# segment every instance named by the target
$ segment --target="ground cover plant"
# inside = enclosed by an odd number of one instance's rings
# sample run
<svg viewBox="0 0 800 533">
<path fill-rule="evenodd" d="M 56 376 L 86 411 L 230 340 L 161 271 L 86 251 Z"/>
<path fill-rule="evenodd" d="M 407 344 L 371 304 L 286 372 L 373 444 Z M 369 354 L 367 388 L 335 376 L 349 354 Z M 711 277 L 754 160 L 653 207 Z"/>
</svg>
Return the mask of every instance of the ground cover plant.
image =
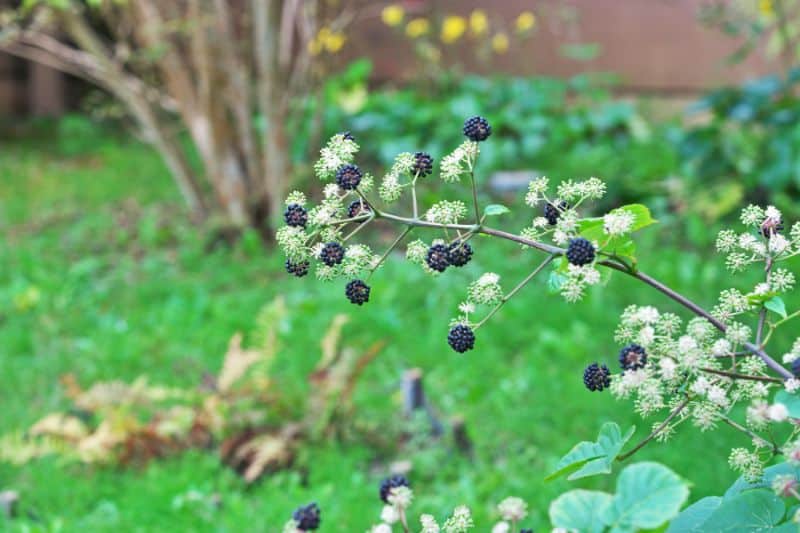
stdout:
<svg viewBox="0 0 800 533">
<path fill-rule="evenodd" d="M 549 528 L 548 505 L 571 486 L 566 480 L 541 481 L 576 440 L 591 440 L 602 423 L 612 419 L 626 429 L 636 422 L 636 414 L 618 410 L 610 395 L 590 395 L 576 377 L 585 365 L 589 339 L 596 354 L 613 353 L 615 317 L 607 312 L 650 297 L 650 290 L 619 276 L 589 292 L 579 307 L 557 303 L 540 279 L 526 298 L 514 298 L 482 330 L 493 338 L 467 366 L 442 340 L 446 322 L 429 319 L 458 306 L 465 282 L 478 275 L 477 265 L 513 278 L 526 276 L 526 253 L 488 240 L 481 243 L 480 259 L 431 283 L 421 269 L 404 261 L 389 260 L 371 283 L 375 292 L 369 305 L 370 321 L 351 319 L 344 331 L 346 344 L 367 347 L 378 339 L 387 341 L 383 352 L 368 368 L 353 396 L 357 414 L 378 426 L 396 417 L 399 407 L 396 391 L 403 368 L 420 367 L 426 374 L 428 396 L 444 413 L 461 415 L 473 440 L 473 459 L 452 453 L 449 439 L 421 439 L 422 447 L 399 446 L 394 453 L 378 456 L 364 443 L 327 443 L 300 449 L 293 469 L 272 474 L 249 487 L 213 453 L 199 450 L 127 469 L 68 464 L 52 455 L 20 467 L 0 462 L 1 489 L 19 492 L 18 518 L 0 521 L 9 530 L 211 530 L 222 527 L 271 531 L 283 526 L 298 503 L 316 501 L 323 510 L 326 526 L 361 531 L 379 523 L 377 485 L 394 460 L 408 461 L 415 494 L 413 513 L 445 518 L 459 502 L 470 506 L 475 523 L 492 524 L 499 519 L 493 504 L 512 494 L 529 503 L 525 527 Z M 264 251 L 258 239 L 246 236 L 234 246 L 207 247 L 206 235 L 186 223 L 177 198 L 156 157 L 144 146 L 96 126 L 76 136 L 73 124 L 21 129 L 25 139 L 5 137 L 0 155 L 0 209 L 2 224 L 0 287 L 2 360 L 0 433 L 21 431 L 49 412 L 70 409 L 58 377 L 71 371 L 82 384 L 111 380 L 132 382 L 144 375 L 151 383 L 190 388 L 202 383 L 204 372 L 217 373 L 232 334 L 245 332 L 244 345 L 250 348 L 259 336 L 254 317 L 273 296 L 284 294 L 289 312 L 278 333 L 288 352 L 274 367 L 278 381 L 291 397 L 304 398 L 319 352 L 319 338 L 335 313 L 353 313 L 354 308 L 341 293 L 308 277 L 287 284 L 281 254 Z M 747 444 L 747 438 L 725 430 L 703 434 L 690 425 L 673 437 L 675 445 L 644 447 L 640 460 L 658 460 L 692 481 L 691 500 L 720 494 L 721 483 L 732 483 L 737 476 L 726 465 L 683 452 L 701 440 L 709 455 L 723 457 L 732 442 Z M 722 264 L 701 253 L 654 247 L 649 239 L 661 237 L 655 225 L 651 235 L 643 233 L 641 246 L 656 251 L 647 256 L 653 276 L 707 301 L 725 286 Z M 589 487 L 614 494 L 614 478 L 588 478 Z M 533 328 L 528 320 L 532 298 L 545 309 Z M 558 412 L 535 398 L 564 398 Z M 776 332 L 773 342 L 790 343 L 785 332 Z M 388 244 L 390 236 L 373 236 L 374 242 Z M 385 297 L 392 305 L 374 306 Z M 639 424 L 637 439 L 648 432 Z M 797 305 L 789 294 L 786 306 Z M 743 275 L 755 282 L 756 272 Z"/>
<path fill-rule="evenodd" d="M 471 262 L 479 235 L 507 241 L 543 253 L 546 257 L 509 291 L 502 290 L 498 274 L 487 271 L 470 284 L 446 335 L 447 344 L 461 355 L 476 348 L 476 333 L 536 276 L 549 270 L 549 283 L 568 303 L 582 300 L 588 287 L 602 283 L 601 269 L 620 272 L 656 290 L 694 315 L 685 323 L 679 315 L 650 306 L 629 305 L 622 314 L 614 338 L 622 345 L 618 358 L 620 373 L 612 375 L 606 363 L 590 362 L 583 371 L 583 383 L 590 392 L 609 390 L 618 398 L 633 398 L 636 412 L 646 419 L 659 413 L 650 433 L 629 451 L 621 452 L 632 431 L 602 431 L 597 443 L 582 442 L 559 461 L 557 475 L 569 473 L 571 479 L 609 473 L 614 460 L 624 461 L 654 440 L 666 441 L 681 423 L 689 421 L 705 432 L 725 423 L 751 439 L 749 447 L 732 447 L 728 461 L 750 484 L 764 480 L 764 466 L 781 456 L 790 472 L 773 480 L 772 506 L 770 526 L 794 520 L 777 496 L 798 498 L 793 468 L 799 456 L 793 421 L 800 413 L 795 409 L 800 372 L 797 339 L 779 362 L 768 352 L 773 333 L 800 314 L 788 311 L 782 296 L 794 289 L 795 275 L 784 266 L 800 252 L 800 222 L 790 226 L 777 208 L 750 205 L 741 212 L 741 228 L 720 231 L 716 245 L 732 275 L 759 266 L 764 278 L 743 290 L 731 287 L 720 292 L 715 307 L 707 310 L 641 270 L 632 234 L 655 223 L 647 207 L 637 204 L 622 206 L 595 217 L 583 216 L 584 203 L 602 198 L 607 187 L 599 178 L 562 182 L 552 191 L 547 177 L 532 179 L 524 202 L 535 211 L 529 226 L 511 233 L 488 224 L 511 210 L 500 204 L 481 205 L 474 171 L 481 146 L 493 133 L 487 119 L 475 115 L 464 122 L 463 133 L 467 140 L 440 161 L 439 177 L 446 183 L 458 185 L 464 179 L 471 190 L 471 201 L 440 200 L 422 212 L 416 190 L 433 172 L 433 157 L 426 152 L 401 153 L 379 183 L 355 163 L 359 146 L 350 132 L 335 135 L 321 152 L 314 171 L 325 184 L 321 203 L 309 206 L 303 192 L 290 193 L 284 217 L 286 224 L 276 236 L 286 255 L 286 272 L 301 278 L 307 275 L 314 260 L 316 277 L 325 281 L 345 279 L 344 296 L 359 307 L 374 299 L 369 282 L 390 254 L 412 231 L 427 230 L 435 235 L 432 241 L 415 240 L 406 245 L 406 257 L 434 277 Z M 658 527 L 672 519 L 673 515 L 642 515 L 598 492 L 589 499 L 576 497 L 568 501 L 566 515 L 583 511 L 582 520 L 555 524 L 570 529 L 628 531 Z M 747 525 L 756 514 L 750 507 L 716 502 L 701 513 L 690 511 L 691 528 L 701 528 L 706 521 Z M 388 249 L 379 255 L 357 239 L 365 227 L 382 220 L 400 228 Z M 670 494 L 652 504 L 676 511 L 684 499 L 655 482 L 648 492 Z M 292 526 L 306 531 L 318 528 L 319 509 L 315 506 L 309 523 L 300 508 Z M 393 504 L 405 531 L 409 529 L 402 515 L 409 499 Z M 748 404 L 744 415 L 732 411 L 738 402 Z M 445 531 L 464 531 L 463 525 Z"/>
</svg>

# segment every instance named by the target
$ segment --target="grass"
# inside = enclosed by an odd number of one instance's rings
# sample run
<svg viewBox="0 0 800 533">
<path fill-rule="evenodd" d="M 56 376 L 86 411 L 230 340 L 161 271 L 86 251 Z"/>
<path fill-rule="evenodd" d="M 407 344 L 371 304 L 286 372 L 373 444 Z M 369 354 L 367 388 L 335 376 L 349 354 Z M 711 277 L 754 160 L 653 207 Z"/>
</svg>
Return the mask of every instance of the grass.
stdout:
<svg viewBox="0 0 800 533">
<path fill-rule="evenodd" d="M 414 452 L 399 444 L 394 457 L 380 457 L 364 443 L 319 443 L 304 450 L 299 470 L 280 472 L 249 488 L 210 452 L 196 451 L 131 469 L 64 464 L 50 457 L 19 468 L 0 463 L 0 487 L 21 493 L 23 517 L 0 524 L 9 530 L 62 531 L 278 531 L 295 506 L 313 500 L 319 501 L 329 531 L 362 531 L 378 521 L 377 482 L 387 472 L 388 459 L 410 459 L 416 495 L 414 509 L 444 516 L 456 503 L 470 504 L 480 524 L 489 521 L 493 504 L 509 494 L 519 495 L 530 503 L 533 527 L 546 529 L 548 502 L 569 488 L 611 488 L 614 477 L 544 484 L 543 479 L 561 455 L 579 440 L 593 439 L 604 420 L 638 426 L 636 440 L 649 431 L 627 403 L 616 403 L 608 394 L 589 394 L 579 378 L 587 361 L 614 361 L 613 332 L 618 314 L 630 303 L 651 303 L 678 311 L 658 294 L 618 275 L 579 305 L 569 305 L 548 293 L 543 280 L 531 285 L 479 332 L 477 350 L 458 356 L 445 345 L 447 322 L 463 295 L 465 284 L 484 270 L 495 270 L 510 284 L 527 273 L 534 256 L 508 245 L 478 240 L 476 260 L 466 268 L 434 280 L 404 262 L 392 259 L 374 280 L 372 302 L 356 310 L 343 299 L 341 287 L 285 277 L 281 258 L 248 236 L 234 247 L 207 252 L 202 233 L 180 221 L 178 197 L 155 155 L 135 142 L 110 139 L 76 151 L 45 148 L 41 142 L 6 141 L 0 157 L 0 226 L 8 237 L 0 244 L 0 406 L 0 434 L 27 427 L 43 415 L 66 405 L 57 377 L 72 371 L 82 384 L 113 378 L 131 380 L 144 374 L 154 382 L 186 386 L 199 385 L 205 371 L 217 371 L 229 339 L 235 331 L 251 332 L 259 309 L 277 295 L 285 295 L 292 314 L 282 333 L 283 350 L 277 370 L 283 387 L 299 401 L 308 386 L 306 376 L 318 358 L 318 335 L 338 312 L 354 316 L 346 331 L 346 343 L 361 348 L 383 338 L 388 346 L 367 371 L 357 390 L 358 417 L 377 427 L 395 427 L 400 409 L 399 378 L 405 368 L 422 367 L 429 397 L 443 416 L 464 416 L 476 449 L 472 461 L 450 452 L 447 443 L 431 443 Z M 692 499 L 719 492 L 736 478 L 725 463 L 730 446 L 747 444 L 745 438 L 726 429 L 704 435 L 686 426 L 670 444 L 646 446 L 636 460 L 658 460 L 693 482 Z M 690 252 L 659 249 L 655 238 L 641 247 L 654 251 L 641 260 L 643 270 L 708 304 L 723 285 L 721 261 Z M 222 498 L 219 507 L 207 502 L 216 493 Z"/>
</svg>

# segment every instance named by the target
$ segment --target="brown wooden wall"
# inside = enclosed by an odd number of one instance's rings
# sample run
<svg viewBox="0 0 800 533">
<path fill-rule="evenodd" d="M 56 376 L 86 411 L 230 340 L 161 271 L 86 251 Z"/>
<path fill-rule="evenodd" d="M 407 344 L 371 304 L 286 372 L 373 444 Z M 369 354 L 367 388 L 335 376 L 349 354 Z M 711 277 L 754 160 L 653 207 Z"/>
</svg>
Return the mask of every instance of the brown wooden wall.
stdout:
<svg viewBox="0 0 800 533">
<path fill-rule="evenodd" d="M 501 72 L 524 75 L 540 74 L 558 76 L 568 76 L 584 72 L 615 72 L 621 76 L 623 87 L 636 91 L 667 93 L 695 93 L 721 84 L 737 83 L 749 78 L 765 74 L 776 68 L 759 51 L 740 64 L 732 65 L 726 60 L 741 44 L 717 30 L 702 26 L 697 19 L 698 10 L 705 0 L 437 0 L 432 3 L 437 11 L 467 15 L 475 8 L 487 10 L 494 16 L 510 21 L 521 11 L 530 10 L 537 14 L 537 31 L 531 39 L 502 56 L 495 56 L 489 65 L 470 60 L 461 52 L 462 42 L 445 48 L 445 54 L 466 60 L 471 70 Z M 382 78 L 403 77 L 418 68 L 407 41 L 375 20 L 354 33 L 356 50 L 375 57 L 377 74 Z M 599 43 L 601 52 L 594 60 L 584 62 L 565 58 L 559 50 L 564 43 Z M 568 29 L 557 14 L 566 7 L 577 13 L 576 23 Z M 758 0 L 743 0 L 755 4 Z"/>
<path fill-rule="evenodd" d="M 690 95 L 721 84 L 736 83 L 768 72 L 776 67 L 758 53 L 736 66 L 727 65 L 726 59 L 738 46 L 737 42 L 716 30 L 703 27 L 697 21 L 697 12 L 704 0 L 396 0 L 402 3 L 441 13 L 469 14 L 472 9 L 481 8 L 510 22 L 520 11 L 530 10 L 538 15 L 538 30 L 533 38 L 503 56 L 495 57 L 488 65 L 477 62 L 458 44 L 446 48 L 446 56 L 466 63 L 468 70 L 529 75 L 568 76 L 583 72 L 609 71 L 620 74 L 624 88 L 634 92 Z M 54 114 L 63 110 L 66 103 L 64 80 L 44 67 L 20 68 L 20 64 L 0 54 L 0 113 Z M 377 79 L 402 79 L 413 75 L 419 68 L 407 41 L 373 18 L 348 33 L 351 39 L 348 49 L 351 56 L 367 55 L 375 61 Z M 560 45 L 571 43 L 599 43 L 601 53 L 593 60 L 584 62 L 567 59 L 559 52 Z M 566 7 L 577 12 L 576 24 L 568 29 L 556 13 Z"/>
</svg>

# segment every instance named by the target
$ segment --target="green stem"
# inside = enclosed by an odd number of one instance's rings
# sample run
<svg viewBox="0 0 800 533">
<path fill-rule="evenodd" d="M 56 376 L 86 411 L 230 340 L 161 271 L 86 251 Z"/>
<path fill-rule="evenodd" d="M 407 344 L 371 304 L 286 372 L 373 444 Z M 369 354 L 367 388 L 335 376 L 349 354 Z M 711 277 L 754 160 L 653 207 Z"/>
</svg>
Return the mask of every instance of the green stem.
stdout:
<svg viewBox="0 0 800 533">
<path fill-rule="evenodd" d="M 554 255 L 550 255 L 532 272 L 527 276 L 513 289 L 506 295 L 502 299 L 485 317 L 474 326 L 474 330 L 478 329 L 504 306 L 506 302 L 512 298 L 517 293 L 549 264 L 556 256 Z"/>
<path fill-rule="evenodd" d="M 388 256 L 399 244 L 406 235 L 412 230 L 412 226 L 407 226 L 404 230 L 395 240 L 379 259 L 378 261 L 370 271 L 367 277 L 366 281 L 368 281 Z"/>
</svg>

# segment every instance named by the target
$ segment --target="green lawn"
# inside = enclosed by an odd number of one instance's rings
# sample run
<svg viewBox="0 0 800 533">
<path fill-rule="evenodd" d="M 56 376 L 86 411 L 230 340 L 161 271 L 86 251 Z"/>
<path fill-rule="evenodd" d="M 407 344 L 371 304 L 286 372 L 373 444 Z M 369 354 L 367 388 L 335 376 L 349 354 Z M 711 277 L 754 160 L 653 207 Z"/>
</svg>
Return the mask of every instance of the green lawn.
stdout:
<svg viewBox="0 0 800 533">
<path fill-rule="evenodd" d="M 203 233 L 181 222 L 179 200 L 157 157 L 139 144 L 110 139 L 72 154 L 49 142 L 4 141 L 0 154 L 0 388 L 0 434 L 27 427 L 43 415 L 66 405 L 57 377 L 72 371 L 84 386 L 97 379 L 149 377 L 152 382 L 190 386 L 200 383 L 204 372 L 218 370 L 229 338 L 236 331 L 252 332 L 257 311 L 277 295 L 285 295 L 292 315 L 282 332 L 283 349 L 277 370 L 284 389 L 300 402 L 308 383 L 305 376 L 317 361 L 319 335 L 337 312 L 352 313 L 344 343 L 362 348 L 384 338 L 389 345 L 367 371 L 357 390 L 358 416 L 378 427 L 394 428 L 400 407 L 399 378 L 404 369 L 418 366 L 425 371 L 428 396 L 443 415 L 464 415 L 477 451 L 472 461 L 451 453 L 448 442 L 430 443 L 423 451 L 411 453 L 401 446 L 389 457 L 358 443 L 321 443 L 304 449 L 298 471 L 280 472 L 249 488 L 210 452 L 196 451 L 134 469 L 87 467 L 46 458 L 18 468 L 0 463 L 0 487 L 21 493 L 23 517 L 0 525 L 11 530 L 71 531 L 278 531 L 296 505 L 315 499 L 322 506 L 326 531 L 363 531 L 378 520 L 377 484 L 392 459 L 411 459 L 416 511 L 445 515 L 456 503 L 470 504 L 480 524 L 490 519 L 493 504 L 509 494 L 526 498 L 532 509 L 531 526 L 546 529 L 548 502 L 571 487 L 612 487 L 613 477 L 576 483 L 542 481 L 557 459 L 579 440 L 594 439 L 602 422 L 613 420 L 625 427 L 638 423 L 636 439 L 646 434 L 650 427 L 634 416 L 630 405 L 584 390 L 580 376 L 587 361 L 615 361 L 613 332 L 618 314 L 630 303 L 652 303 L 677 310 L 659 295 L 618 275 L 579 305 L 569 305 L 548 292 L 543 282 L 532 284 L 479 332 L 477 349 L 462 356 L 450 351 L 445 342 L 448 321 L 470 280 L 484 270 L 498 271 L 509 285 L 529 271 L 533 256 L 512 246 L 483 240 L 476 242 L 476 259 L 466 268 L 434 280 L 407 263 L 393 259 L 375 279 L 370 304 L 356 309 L 344 299 L 342 287 L 284 276 L 281 257 L 260 247 L 256 238 L 247 237 L 233 248 L 206 252 Z M 744 437 L 724 429 L 704 436 L 687 425 L 670 445 L 652 444 L 636 457 L 661 461 L 692 482 L 692 499 L 718 492 L 736 478 L 725 462 L 731 445 L 746 444 Z M 660 249 L 655 235 L 640 248 L 658 251 L 641 257 L 642 269 L 709 305 L 721 286 L 721 259 Z M 221 506 L 178 505 L 180 496 L 192 491 L 221 495 Z"/>
</svg>

